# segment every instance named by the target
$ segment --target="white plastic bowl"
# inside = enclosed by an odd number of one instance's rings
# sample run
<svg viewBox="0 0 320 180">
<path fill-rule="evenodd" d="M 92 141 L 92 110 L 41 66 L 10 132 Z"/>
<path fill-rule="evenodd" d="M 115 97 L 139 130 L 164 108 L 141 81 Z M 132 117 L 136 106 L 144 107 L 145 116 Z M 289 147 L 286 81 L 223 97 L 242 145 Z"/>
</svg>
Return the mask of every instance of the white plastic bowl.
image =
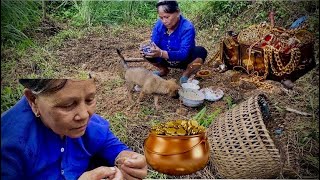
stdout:
<svg viewBox="0 0 320 180">
<path fill-rule="evenodd" d="M 221 99 L 224 95 L 223 91 L 220 89 L 218 89 L 204 88 L 200 90 L 204 95 L 206 100 L 211 101 L 217 101 Z"/>
<path fill-rule="evenodd" d="M 203 93 L 198 90 L 186 89 L 180 89 L 179 92 L 180 99 L 185 106 L 192 107 L 196 107 L 200 105 L 204 102 L 205 97 Z"/>
<path fill-rule="evenodd" d="M 199 90 L 200 88 L 200 86 L 196 84 L 192 83 L 185 83 L 181 84 L 181 85 L 183 89 L 184 89 Z"/>
<path fill-rule="evenodd" d="M 198 85 L 199 83 L 199 81 L 195 79 L 189 78 L 187 82 L 188 83 L 190 83 Z"/>
</svg>

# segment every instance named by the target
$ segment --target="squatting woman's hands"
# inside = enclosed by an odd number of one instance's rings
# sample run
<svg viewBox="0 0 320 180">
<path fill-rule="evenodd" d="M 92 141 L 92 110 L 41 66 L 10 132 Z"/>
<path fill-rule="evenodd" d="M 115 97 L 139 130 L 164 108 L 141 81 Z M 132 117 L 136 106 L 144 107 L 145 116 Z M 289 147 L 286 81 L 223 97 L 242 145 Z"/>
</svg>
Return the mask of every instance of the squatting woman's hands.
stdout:
<svg viewBox="0 0 320 180">
<path fill-rule="evenodd" d="M 161 57 L 162 59 L 163 53 L 162 55 L 162 51 L 153 41 L 151 44 L 151 53 L 147 54 L 150 56 L 154 58 L 157 57 Z"/>
<path fill-rule="evenodd" d="M 103 166 L 99 167 L 90 171 L 88 171 L 84 173 L 80 176 L 78 180 L 96 180 L 107 179 L 118 180 L 122 180 L 123 178 L 123 176 L 120 170 L 116 167 L 108 167 Z"/>
<path fill-rule="evenodd" d="M 150 52 L 143 52 L 143 48 L 141 46 L 139 50 L 140 50 L 140 54 L 145 57 L 147 58 L 151 58 L 162 57 L 163 55 L 163 51 L 153 42 L 151 42 L 150 47 Z"/>
<path fill-rule="evenodd" d="M 139 48 L 140 54 L 142 57 L 145 57 L 145 54 L 143 50 L 143 46 L 141 44 Z"/>
<path fill-rule="evenodd" d="M 124 179 L 129 180 L 143 179 L 143 178 L 147 176 L 147 165 L 146 161 L 145 156 L 142 155 L 135 152 L 129 151 L 122 151 L 118 156 L 116 160 L 116 165 L 118 165 L 118 167 L 122 172 Z"/>
</svg>

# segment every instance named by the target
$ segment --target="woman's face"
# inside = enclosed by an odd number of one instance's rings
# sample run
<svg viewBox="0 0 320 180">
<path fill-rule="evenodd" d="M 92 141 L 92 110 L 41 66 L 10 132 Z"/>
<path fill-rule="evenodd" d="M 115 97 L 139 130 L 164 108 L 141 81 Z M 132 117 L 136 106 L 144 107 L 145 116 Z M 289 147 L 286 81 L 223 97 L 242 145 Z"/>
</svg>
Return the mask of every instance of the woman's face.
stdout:
<svg viewBox="0 0 320 180">
<path fill-rule="evenodd" d="M 166 26 L 166 28 L 170 30 L 174 30 L 179 20 L 180 11 L 179 13 L 179 11 L 172 13 L 168 13 L 164 12 L 163 6 L 159 6 L 158 9 L 158 13 L 159 17 L 164 25 Z"/>
<path fill-rule="evenodd" d="M 68 80 L 65 85 L 62 89 L 54 93 L 50 94 L 38 95 L 35 100 L 35 103 L 41 116 L 40 115 L 41 119 L 45 125 L 61 136 L 67 136 L 72 138 L 76 138 L 81 136 L 84 134 L 90 118 L 95 111 L 96 105 L 95 93 L 96 95 L 96 87 L 93 79 L 88 80 Z"/>
</svg>

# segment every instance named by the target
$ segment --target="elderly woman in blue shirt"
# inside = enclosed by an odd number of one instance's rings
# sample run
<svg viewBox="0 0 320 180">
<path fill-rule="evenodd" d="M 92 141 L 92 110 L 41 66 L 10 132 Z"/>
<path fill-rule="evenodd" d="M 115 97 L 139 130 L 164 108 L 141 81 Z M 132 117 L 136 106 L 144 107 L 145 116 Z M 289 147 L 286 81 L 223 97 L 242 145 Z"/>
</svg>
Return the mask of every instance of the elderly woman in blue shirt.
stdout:
<svg viewBox="0 0 320 180">
<path fill-rule="evenodd" d="M 144 156 L 132 151 L 115 136 L 110 130 L 109 122 L 98 115 L 94 113 L 96 106 L 96 87 L 93 79 L 81 80 L 53 79 L 40 79 L 28 80 L 26 79 L 19 82 L 25 86 L 24 95 L 16 105 L 1 115 L 1 179 L 90 179 L 95 180 L 106 179 L 143 179 L 147 174 L 147 164 Z M 104 160 L 98 163 L 92 159 Z M 116 161 L 118 166 L 114 165 Z"/>
<path fill-rule="evenodd" d="M 159 71 L 154 71 L 154 73 L 160 76 L 166 76 L 169 72 L 169 67 L 174 68 L 179 68 L 184 70 L 180 79 L 180 83 L 184 83 L 188 81 L 189 76 L 195 73 L 199 70 L 201 66 L 204 62 L 207 56 L 207 52 L 205 48 L 200 46 L 196 46 L 195 39 L 196 32 L 193 24 L 187 19 L 182 16 L 179 9 L 177 1 L 159 1 L 156 6 L 157 8 L 159 19 L 156 23 L 153 29 L 151 39 L 152 44 L 151 47 L 151 52 L 146 53 L 141 50 L 142 55 L 145 56 L 148 61 L 159 69 Z"/>
</svg>

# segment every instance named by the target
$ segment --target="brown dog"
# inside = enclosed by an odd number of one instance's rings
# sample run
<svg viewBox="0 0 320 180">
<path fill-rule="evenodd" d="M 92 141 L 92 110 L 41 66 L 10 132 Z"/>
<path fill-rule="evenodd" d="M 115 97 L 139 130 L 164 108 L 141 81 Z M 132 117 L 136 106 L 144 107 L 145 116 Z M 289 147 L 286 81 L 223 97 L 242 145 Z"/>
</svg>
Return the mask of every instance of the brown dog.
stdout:
<svg viewBox="0 0 320 180">
<path fill-rule="evenodd" d="M 139 85 L 141 88 L 140 94 L 138 99 L 137 100 L 138 103 L 140 103 L 145 95 L 146 94 L 154 94 L 154 100 L 156 109 L 159 109 L 160 107 L 158 103 L 158 94 L 163 94 L 168 95 L 172 97 L 176 97 L 178 95 L 178 91 L 180 87 L 176 82 L 175 79 L 166 80 L 154 74 L 150 71 L 144 68 L 140 67 L 133 67 L 129 68 L 125 59 L 122 55 L 119 49 L 117 49 L 117 53 L 120 57 L 122 61 L 122 63 L 125 69 L 125 79 L 126 83 L 129 93 L 129 99 L 132 103 L 132 95 L 131 93 L 134 86 L 135 85 Z"/>
</svg>

